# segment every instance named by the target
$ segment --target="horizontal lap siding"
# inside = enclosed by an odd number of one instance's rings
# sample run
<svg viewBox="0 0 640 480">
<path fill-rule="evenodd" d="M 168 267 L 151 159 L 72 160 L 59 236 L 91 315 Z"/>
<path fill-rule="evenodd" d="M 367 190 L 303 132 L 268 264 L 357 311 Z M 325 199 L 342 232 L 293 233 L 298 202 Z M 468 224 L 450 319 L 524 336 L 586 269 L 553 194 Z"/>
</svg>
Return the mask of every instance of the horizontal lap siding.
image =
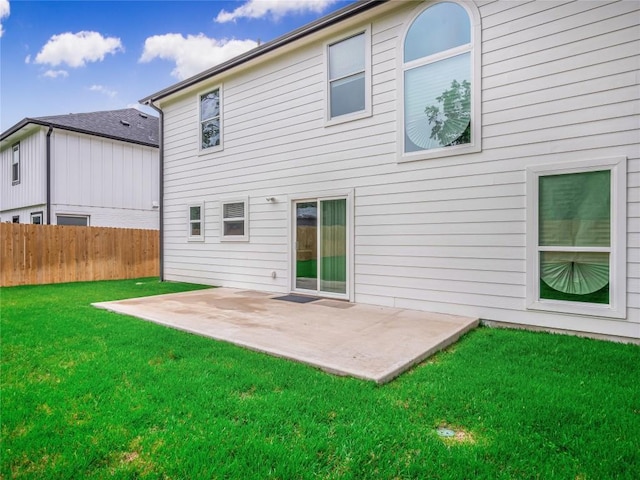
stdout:
<svg viewBox="0 0 640 480">
<path fill-rule="evenodd" d="M 515 8 L 491 14 L 483 13 L 483 131 L 485 155 L 491 155 L 495 152 L 525 152 L 526 164 L 551 163 L 567 160 L 594 159 L 621 155 L 628 157 L 627 194 L 628 203 L 627 238 L 628 321 L 623 322 L 594 321 L 580 318 L 558 322 L 557 316 L 522 312 L 490 312 L 496 320 L 556 326 L 565 322 L 572 328 L 640 337 L 640 322 L 638 286 L 640 273 L 638 228 L 639 142 L 640 109 L 638 81 L 640 43 L 639 2 L 533 2 L 527 11 Z M 435 306 L 443 300 L 431 302 Z"/>
<path fill-rule="evenodd" d="M 325 128 L 322 40 L 224 80 L 224 151 L 199 156 L 196 94 L 166 106 L 165 216 L 166 272 L 170 279 L 195 279 L 213 284 L 282 292 L 289 290 L 289 196 L 329 190 L 355 189 L 355 300 L 360 302 L 480 316 L 489 319 L 551 326 L 559 317 L 525 311 L 526 167 L 530 165 L 624 155 L 629 157 L 628 198 L 637 203 L 640 190 L 640 159 L 638 155 L 638 2 L 610 4 L 599 2 L 484 2 L 480 8 L 483 28 L 482 101 L 483 152 L 474 154 L 398 164 L 396 156 L 397 46 L 412 6 L 403 6 L 372 21 L 372 117 Z M 220 243 L 219 199 L 250 196 L 250 243 Z M 629 320 L 638 321 L 640 207 L 635 202 L 629 205 Z M 205 203 L 205 242 L 187 242 L 186 204 Z M 630 336 L 629 322 L 585 321 L 589 328 Z M 276 197 L 276 202 L 267 204 L 265 197 Z"/>
<path fill-rule="evenodd" d="M 224 151 L 215 154 L 198 156 L 197 148 L 197 104 L 195 95 L 167 108 L 167 144 L 169 148 L 165 164 L 165 212 L 167 251 L 165 269 L 172 278 L 202 277 L 211 283 L 279 291 L 288 291 L 288 214 L 287 195 L 327 189 L 329 182 L 339 188 L 351 188 L 364 177 L 374 179 L 390 170 L 389 156 L 395 152 L 395 33 L 387 34 L 386 44 L 375 43 L 376 34 L 374 29 L 374 72 L 381 75 L 372 81 L 374 117 L 358 122 L 324 128 L 323 43 L 290 53 L 284 58 L 241 76 L 223 80 L 224 110 Z M 250 243 L 220 243 L 219 199 L 250 195 Z M 190 202 L 205 202 L 205 243 L 187 242 L 186 205 Z M 268 196 L 275 196 L 278 201 L 272 204 L 263 200 Z M 192 123 L 184 121 L 185 116 L 191 116 Z M 193 141 L 183 147 L 186 137 Z"/>
</svg>

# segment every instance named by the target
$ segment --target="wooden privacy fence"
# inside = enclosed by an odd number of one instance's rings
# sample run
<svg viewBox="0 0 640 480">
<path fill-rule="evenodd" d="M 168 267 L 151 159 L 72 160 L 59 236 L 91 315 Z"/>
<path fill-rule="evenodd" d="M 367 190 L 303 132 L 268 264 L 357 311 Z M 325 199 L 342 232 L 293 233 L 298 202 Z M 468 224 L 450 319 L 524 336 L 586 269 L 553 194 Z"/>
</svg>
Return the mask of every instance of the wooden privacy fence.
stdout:
<svg viewBox="0 0 640 480">
<path fill-rule="evenodd" d="M 306 225 L 302 226 L 298 226 L 296 230 L 297 250 L 297 260 L 302 260 L 317 259 L 318 255 L 317 248 L 317 236 L 319 232 L 322 237 L 323 255 L 336 256 L 341 256 L 346 255 L 346 227 L 342 225 L 325 226 L 321 228 Z"/>
<path fill-rule="evenodd" d="M 1 223 L 0 228 L 0 286 L 6 286 L 133 278 L 155 276 L 159 276 L 159 232 L 155 230 L 126 229 L 114 228 Z"/>
</svg>

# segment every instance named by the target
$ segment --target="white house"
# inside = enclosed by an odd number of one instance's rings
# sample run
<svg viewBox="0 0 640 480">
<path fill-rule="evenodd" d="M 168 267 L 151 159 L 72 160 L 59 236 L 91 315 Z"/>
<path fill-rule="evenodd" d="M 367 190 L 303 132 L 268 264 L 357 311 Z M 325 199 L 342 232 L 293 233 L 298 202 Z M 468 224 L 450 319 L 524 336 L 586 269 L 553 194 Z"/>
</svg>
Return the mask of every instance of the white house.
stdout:
<svg viewBox="0 0 640 480">
<path fill-rule="evenodd" d="M 640 337 L 640 3 L 599 1 L 379 1 L 363 0 L 140 101 L 161 110 L 163 189 L 162 278 L 279 293 L 295 292 L 377 305 L 480 317 L 489 322 L 586 333 L 638 341 Z"/>
<path fill-rule="evenodd" d="M 159 229 L 159 122 L 157 117 L 149 116 L 134 109 L 118 110 L 34 118 L 26 118 L 0 135 L 0 218 L 2 222 L 101 226 L 152 229 Z"/>
</svg>

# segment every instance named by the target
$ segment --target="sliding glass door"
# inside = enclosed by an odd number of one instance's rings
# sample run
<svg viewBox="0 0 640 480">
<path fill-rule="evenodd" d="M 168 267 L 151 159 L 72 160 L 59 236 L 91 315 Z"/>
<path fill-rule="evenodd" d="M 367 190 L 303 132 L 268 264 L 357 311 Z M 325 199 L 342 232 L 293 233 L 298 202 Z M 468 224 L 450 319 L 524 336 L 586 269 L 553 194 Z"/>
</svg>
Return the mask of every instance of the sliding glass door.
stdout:
<svg viewBox="0 0 640 480">
<path fill-rule="evenodd" d="M 319 291 L 338 294 L 346 294 L 346 199 L 320 200 L 320 220 L 319 241 L 321 256 L 319 275 Z"/>
<path fill-rule="evenodd" d="M 295 270 L 295 288 L 305 290 L 317 290 L 318 268 L 317 262 L 318 256 L 317 244 L 318 242 L 318 201 L 310 202 L 297 202 L 295 205 L 296 219 L 295 238 L 296 253 Z"/>
<path fill-rule="evenodd" d="M 347 207 L 346 198 L 306 200 L 295 202 L 295 236 L 294 240 L 295 250 L 295 268 L 294 289 L 320 295 L 335 296 L 345 296 L 347 292 Z"/>
</svg>

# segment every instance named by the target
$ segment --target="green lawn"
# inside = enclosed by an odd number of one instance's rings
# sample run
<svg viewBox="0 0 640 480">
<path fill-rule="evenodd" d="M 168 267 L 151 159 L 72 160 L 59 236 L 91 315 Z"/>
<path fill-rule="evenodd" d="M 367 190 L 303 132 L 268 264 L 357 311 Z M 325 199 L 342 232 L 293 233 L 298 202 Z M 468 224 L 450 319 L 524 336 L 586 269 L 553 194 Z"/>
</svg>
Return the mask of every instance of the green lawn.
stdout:
<svg viewBox="0 0 640 480">
<path fill-rule="evenodd" d="M 331 281 L 338 281 L 342 282 L 346 281 L 346 257 L 342 254 L 341 256 L 327 257 L 322 258 L 321 262 L 322 270 L 322 280 Z M 296 273 L 297 277 L 310 278 L 318 278 L 318 263 L 317 259 L 296 261 Z"/>
<path fill-rule="evenodd" d="M 459 343 L 384 386 L 354 379 L 337 377 L 298 364 L 91 307 L 90 302 L 189 290 L 199 286 L 167 283 L 148 279 L 1 289 L 1 409 L 2 463 L 0 478 L 36 478 L 297 479 L 391 479 L 395 478 L 436 479 L 636 479 L 640 470 L 640 347 L 559 335 L 481 328 L 465 336 Z M 459 432 L 452 440 L 439 437 L 435 429 L 446 426 Z"/>
</svg>

